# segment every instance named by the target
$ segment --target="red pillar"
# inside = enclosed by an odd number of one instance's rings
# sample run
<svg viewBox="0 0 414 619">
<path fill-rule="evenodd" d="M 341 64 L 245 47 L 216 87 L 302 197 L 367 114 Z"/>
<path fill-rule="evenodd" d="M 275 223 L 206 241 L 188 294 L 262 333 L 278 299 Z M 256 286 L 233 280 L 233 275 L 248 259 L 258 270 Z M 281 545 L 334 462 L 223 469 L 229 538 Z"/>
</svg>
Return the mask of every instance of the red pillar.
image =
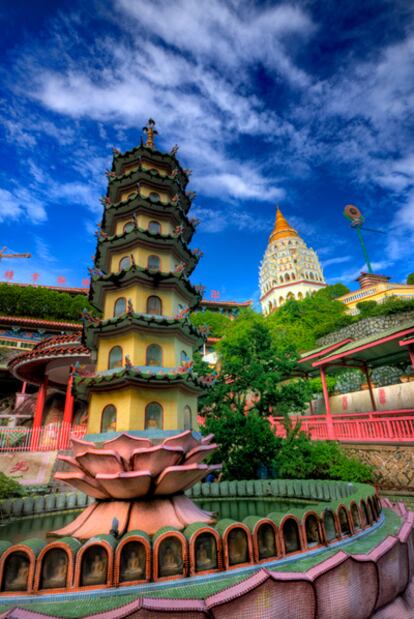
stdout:
<svg viewBox="0 0 414 619">
<path fill-rule="evenodd" d="M 59 440 L 59 449 L 66 449 L 68 445 L 69 441 L 73 415 L 74 405 L 74 397 L 72 393 L 73 382 L 73 378 L 72 367 L 69 374 L 69 376 L 66 391 L 65 404 L 64 408 L 63 419 Z"/>
<path fill-rule="evenodd" d="M 25 382 L 22 383 L 21 393 L 20 391 L 21 394 L 25 394 L 26 392 L 27 383 Z"/>
<path fill-rule="evenodd" d="M 373 411 L 377 411 L 376 406 L 371 379 L 369 373 L 368 365 L 364 364 L 364 371 L 366 378 L 370 396 Z"/>
<path fill-rule="evenodd" d="M 326 414 L 327 431 L 329 440 L 335 440 L 335 435 L 334 428 L 331 411 L 329 399 L 329 395 L 326 380 L 326 376 L 325 369 L 322 365 L 320 368 L 320 373 L 324 398 Z"/>
<path fill-rule="evenodd" d="M 414 369 L 414 347 L 413 345 L 409 345 L 408 347 L 410 359 L 411 365 Z"/>
<path fill-rule="evenodd" d="M 33 421 L 32 433 L 30 447 L 30 451 L 36 451 L 38 448 L 40 437 L 40 433 L 42 426 L 43 415 L 44 407 L 46 399 L 47 391 L 48 379 L 46 374 L 43 381 L 43 382 L 39 388 L 36 401 L 35 410 Z"/>
</svg>

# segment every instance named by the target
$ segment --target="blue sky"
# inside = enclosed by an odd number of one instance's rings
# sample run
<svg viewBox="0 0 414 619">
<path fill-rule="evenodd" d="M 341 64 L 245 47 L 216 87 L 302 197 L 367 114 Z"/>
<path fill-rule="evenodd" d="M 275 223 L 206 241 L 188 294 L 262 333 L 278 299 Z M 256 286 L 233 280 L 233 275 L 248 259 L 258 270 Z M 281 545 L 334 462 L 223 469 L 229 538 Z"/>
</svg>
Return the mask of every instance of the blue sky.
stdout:
<svg viewBox="0 0 414 619">
<path fill-rule="evenodd" d="M 95 249 L 94 229 L 101 216 L 100 196 L 106 191 L 105 169 L 110 166 L 113 146 L 126 150 L 139 142 L 142 127 L 150 115 L 157 120 L 160 150 L 179 143 L 182 164 L 193 169 L 191 188 L 198 192 L 193 212 L 202 222 L 192 244 L 204 250 L 205 254 L 191 280 L 218 291 L 223 299 L 258 299 L 258 268 L 273 225 L 276 202 L 309 245 L 318 251 L 328 283 L 340 281 L 350 285 L 365 265 L 354 233 L 342 215 L 344 204 L 356 203 L 365 214 L 368 226 L 386 234 L 365 233 L 374 269 L 401 282 L 414 269 L 412 246 L 414 238 L 414 4 L 409 0 L 266 2 L 202 0 L 83 0 L 1 2 L 0 197 L 1 246 L 34 254 L 31 260 L 3 260 L 0 266 L 0 280 L 6 270 L 14 270 L 14 281 L 31 282 L 33 273 L 39 273 L 39 283 L 56 284 L 57 276 L 65 276 L 67 285 L 80 286 Z"/>
</svg>

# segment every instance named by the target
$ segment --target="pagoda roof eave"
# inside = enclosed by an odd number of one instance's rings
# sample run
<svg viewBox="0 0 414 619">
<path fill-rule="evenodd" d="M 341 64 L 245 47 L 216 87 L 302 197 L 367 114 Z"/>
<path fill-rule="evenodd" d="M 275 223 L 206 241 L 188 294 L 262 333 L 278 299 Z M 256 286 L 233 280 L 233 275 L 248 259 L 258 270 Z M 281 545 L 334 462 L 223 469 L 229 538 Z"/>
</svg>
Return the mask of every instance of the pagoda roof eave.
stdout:
<svg viewBox="0 0 414 619">
<path fill-rule="evenodd" d="M 87 397 L 87 393 L 93 391 L 105 391 L 117 389 L 124 386 L 133 385 L 139 385 L 143 387 L 153 388 L 155 384 L 159 388 L 165 388 L 178 387 L 195 394 L 204 392 L 207 387 L 198 376 L 188 372 L 178 373 L 159 373 L 143 372 L 136 368 L 123 368 L 117 372 L 83 377 L 79 376 L 75 378 L 75 386 L 77 394 L 81 397 Z"/>
<path fill-rule="evenodd" d="M 122 289 L 121 287 L 128 286 L 137 280 L 152 287 L 155 285 L 162 287 L 176 287 L 189 301 L 189 305 L 192 310 L 196 306 L 200 303 L 201 296 L 188 280 L 173 273 L 153 272 L 138 266 L 131 266 L 130 268 L 119 272 L 101 276 L 95 276 L 91 282 L 89 300 L 98 310 L 100 306 L 99 298 L 103 289 Z"/>
<path fill-rule="evenodd" d="M 204 338 L 198 331 L 190 321 L 169 317 L 132 313 L 123 315 L 102 321 L 98 324 L 89 324 L 86 332 L 85 341 L 89 349 L 93 347 L 98 336 L 108 336 L 113 333 L 120 334 L 129 331 L 138 327 L 142 330 L 151 332 L 167 330 L 178 334 L 195 345 L 199 347 L 203 344 Z"/>
<path fill-rule="evenodd" d="M 198 261 L 198 257 L 192 253 L 179 237 L 175 237 L 171 235 L 151 234 L 147 231 L 139 228 L 130 232 L 125 232 L 120 235 L 114 235 L 107 238 L 99 238 L 95 262 L 98 267 L 99 260 L 105 261 L 108 251 L 120 249 L 124 248 L 127 249 L 134 246 L 137 240 L 148 247 L 158 249 L 165 246 L 175 250 L 177 257 L 187 261 L 188 273 L 191 273 L 197 265 Z"/>
<path fill-rule="evenodd" d="M 174 164 L 178 168 L 183 171 L 179 162 L 177 158 L 173 154 L 169 153 L 164 153 L 155 148 L 151 148 L 141 144 L 130 149 L 124 152 L 125 153 L 120 152 L 114 156 L 115 161 L 123 159 L 133 159 L 141 154 L 146 155 L 149 159 L 160 160 L 160 163 L 164 163 L 167 161 Z"/>
<path fill-rule="evenodd" d="M 112 226 L 113 219 L 116 217 L 124 217 L 140 211 L 144 212 L 152 216 L 160 216 L 165 218 L 166 215 L 171 216 L 176 225 L 180 225 L 184 222 L 186 228 L 183 233 L 184 242 L 190 242 L 195 230 L 195 226 L 190 220 L 185 212 L 177 204 L 172 202 L 166 203 L 159 201 L 150 200 L 136 194 L 123 201 L 107 205 L 105 208 L 102 221 L 102 228 L 105 232 L 105 229 Z"/>
</svg>

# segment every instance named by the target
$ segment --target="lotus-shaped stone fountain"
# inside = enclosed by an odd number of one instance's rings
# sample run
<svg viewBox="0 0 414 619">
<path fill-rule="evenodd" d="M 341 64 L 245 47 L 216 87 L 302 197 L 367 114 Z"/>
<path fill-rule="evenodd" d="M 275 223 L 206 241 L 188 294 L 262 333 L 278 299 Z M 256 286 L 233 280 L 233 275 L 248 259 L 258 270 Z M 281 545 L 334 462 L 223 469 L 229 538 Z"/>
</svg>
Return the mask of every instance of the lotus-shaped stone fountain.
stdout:
<svg viewBox="0 0 414 619">
<path fill-rule="evenodd" d="M 69 535 L 82 539 L 87 539 L 95 535 L 109 532 L 114 517 L 118 519 L 120 535 L 129 530 L 139 529 L 151 535 L 164 526 L 172 526 L 181 529 L 193 522 L 213 523 L 213 513 L 202 510 L 182 493 L 203 478 L 210 472 L 219 470 L 221 465 L 206 465 L 201 462 L 216 449 L 217 445 L 212 443 L 213 435 L 198 439 L 191 430 L 167 438 L 157 444 L 148 438 L 137 437 L 127 433 L 121 434 L 115 438 L 98 444 L 88 441 L 72 439 L 73 457 L 58 456 L 71 471 L 56 473 L 55 478 L 65 482 L 98 500 L 83 511 L 75 520 L 64 528 L 50 533 L 59 536 Z"/>
</svg>

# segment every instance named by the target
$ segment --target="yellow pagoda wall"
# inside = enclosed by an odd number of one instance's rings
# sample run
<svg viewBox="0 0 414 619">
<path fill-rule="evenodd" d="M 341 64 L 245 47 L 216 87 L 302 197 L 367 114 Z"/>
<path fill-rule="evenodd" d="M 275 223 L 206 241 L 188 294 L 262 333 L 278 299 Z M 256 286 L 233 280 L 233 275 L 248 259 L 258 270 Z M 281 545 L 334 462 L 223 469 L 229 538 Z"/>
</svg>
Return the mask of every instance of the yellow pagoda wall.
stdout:
<svg viewBox="0 0 414 619">
<path fill-rule="evenodd" d="M 146 349 L 151 344 L 158 344 L 162 349 L 164 367 L 174 367 L 180 364 L 180 355 L 181 351 L 185 351 L 190 359 L 192 356 L 192 348 L 187 344 L 182 342 L 177 336 L 165 335 L 138 331 L 121 335 L 114 335 L 110 337 L 101 337 L 99 341 L 97 360 L 97 371 L 103 371 L 108 369 L 108 358 L 110 350 L 115 346 L 119 346 L 122 348 L 124 361 L 125 355 L 129 355 L 133 365 L 146 365 Z"/>
<path fill-rule="evenodd" d="M 171 197 L 167 191 L 160 189 L 141 184 L 140 187 L 140 194 L 145 198 L 149 196 L 149 194 L 153 192 L 159 194 L 161 202 L 168 203 Z M 136 187 L 129 187 L 120 192 L 119 199 L 121 201 L 127 200 L 131 195 L 137 192 Z"/>
<path fill-rule="evenodd" d="M 120 260 L 124 257 L 133 255 L 137 265 L 143 268 L 147 268 L 147 263 L 149 255 L 157 255 L 160 259 L 160 270 L 164 272 L 169 272 L 173 271 L 175 265 L 178 261 L 174 259 L 170 252 L 144 248 L 140 246 L 128 251 L 124 250 L 112 254 L 109 269 L 110 272 L 116 272 L 120 271 L 119 264 Z"/>
<path fill-rule="evenodd" d="M 157 216 L 151 216 L 144 214 L 138 214 L 136 219 L 137 219 L 138 228 L 139 227 L 146 230 L 148 227 L 150 221 L 157 221 L 160 225 L 162 234 L 170 234 L 173 230 L 172 224 L 168 221 L 162 219 Z M 115 234 L 119 235 L 123 233 L 123 229 L 126 223 L 133 222 L 132 216 L 128 216 L 118 220 L 116 224 L 115 230 Z"/>
<path fill-rule="evenodd" d="M 140 387 L 129 387 L 106 392 L 92 393 L 89 404 L 89 410 L 88 433 L 94 434 L 101 432 L 101 422 L 102 412 L 106 405 L 112 404 L 117 410 L 117 418 L 116 431 L 145 430 L 145 410 L 147 405 L 152 402 L 158 402 L 163 408 L 163 430 L 183 429 L 184 425 L 184 407 L 189 406 L 192 412 L 193 429 L 197 429 L 196 415 L 197 407 L 197 397 L 182 391 L 177 386 L 167 389 Z"/>
<path fill-rule="evenodd" d="M 186 300 L 174 291 L 140 287 L 133 285 L 127 288 L 106 291 L 105 296 L 104 303 L 103 320 L 108 319 L 113 317 L 114 313 L 114 305 L 117 299 L 123 297 L 127 300 L 131 298 L 135 313 L 146 313 L 147 297 L 154 295 L 158 296 L 162 300 L 163 315 L 170 316 L 174 316 L 179 310 L 179 305 L 187 306 Z"/>
</svg>

